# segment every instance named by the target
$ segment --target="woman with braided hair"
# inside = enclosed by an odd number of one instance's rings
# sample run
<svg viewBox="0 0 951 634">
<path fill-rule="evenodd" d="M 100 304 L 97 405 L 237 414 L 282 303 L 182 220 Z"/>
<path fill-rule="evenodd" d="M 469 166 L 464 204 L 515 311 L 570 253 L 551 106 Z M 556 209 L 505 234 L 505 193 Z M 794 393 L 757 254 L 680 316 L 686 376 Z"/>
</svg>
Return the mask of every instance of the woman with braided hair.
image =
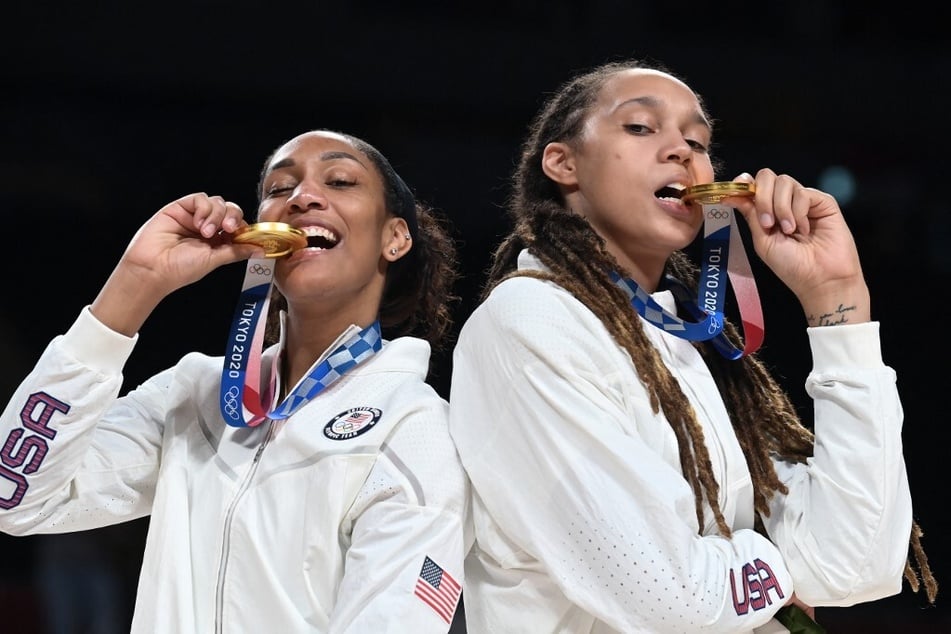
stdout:
<svg viewBox="0 0 951 634">
<path fill-rule="evenodd" d="M 571 79 L 549 99 L 532 124 L 516 170 L 510 208 L 516 225 L 495 253 L 482 301 L 463 326 L 454 351 L 449 428 L 472 484 L 475 543 L 466 562 L 465 609 L 469 634 L 493 632 L 782 632 L 815 615 L 815 606 L 847 606 L 898 594 L 904 576 L 916 591 L 923 582 L 931 601 L 937 589 L 919 540 L 902 453 L 902 411 L 893 370 L 882 362 L 878 324 L 870 318 L 870 298 L 851 233 L 833 197 L 766 168 L 736 177 L 737 190 L 720 201 L 744 216 L 756 254 L 798 298 L 805 314 L 814 365 L 805 383 L 816 408 L 813 429 L 800 421 L 789 398 L 754 353 L 742 348 L 742 332 L 728 323 L 713 340 L 692 340 L 664 328 L 660 315 L 689 324 L 712 316 L 698 311 L 700 270 L 684 253 L 704 224 L 702 205 L 682 199 L 684 190 L 714 181 L 711 121 L 697 95 L 672 73 L 635 62 L 605 64 Z"/>
</svg>

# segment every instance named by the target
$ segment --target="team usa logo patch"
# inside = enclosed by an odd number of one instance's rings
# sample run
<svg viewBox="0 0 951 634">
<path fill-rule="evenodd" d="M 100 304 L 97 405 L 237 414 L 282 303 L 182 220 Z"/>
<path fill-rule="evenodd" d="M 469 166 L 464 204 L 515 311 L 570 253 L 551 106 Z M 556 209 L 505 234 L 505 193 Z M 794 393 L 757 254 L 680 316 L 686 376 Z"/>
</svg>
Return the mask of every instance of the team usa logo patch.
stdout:
<svg viewBox="0 0 951 634">
<path fill-rule="evenodd" d="M 339 414 L 326 424 L 323 431 L 325 436 L 332 440 L 348 440 L 369 431 L 378 421 L 383 413 L 380 409 L 369 407 L 356 407 L 345 411 Z"/>
</svg>

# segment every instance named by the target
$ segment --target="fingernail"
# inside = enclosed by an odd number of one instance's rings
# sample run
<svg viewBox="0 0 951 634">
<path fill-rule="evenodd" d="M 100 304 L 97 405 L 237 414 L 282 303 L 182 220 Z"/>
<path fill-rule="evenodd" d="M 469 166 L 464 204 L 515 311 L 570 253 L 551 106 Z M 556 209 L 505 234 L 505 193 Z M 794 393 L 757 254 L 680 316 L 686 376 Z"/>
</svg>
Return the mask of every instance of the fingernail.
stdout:
<svg viewBox="0 0 951 634">
<path fill-rule="evenodd" d="M 766 228 L 772 227 L 774 223 L 774 220 L 772 216 L 768 214 L 761 214 L 760 219 L 761 225 Z"/>
</svg>

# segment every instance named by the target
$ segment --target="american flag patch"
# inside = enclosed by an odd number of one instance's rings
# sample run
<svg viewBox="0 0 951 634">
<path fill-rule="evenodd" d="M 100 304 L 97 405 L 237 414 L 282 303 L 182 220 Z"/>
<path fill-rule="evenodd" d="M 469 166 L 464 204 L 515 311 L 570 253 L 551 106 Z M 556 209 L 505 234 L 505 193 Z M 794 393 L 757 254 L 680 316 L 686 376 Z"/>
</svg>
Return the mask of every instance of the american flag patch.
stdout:
<svg viewBox="0 0 951 634">
<path fill-rule="evenodd" d="M 345 423 L 349 425 L 358 425 L 363 423 L 372 418 L 372 413 L 364 411 L 359 411 L 351 414 L 346 418 Z"/>
<path fill-rule="evenodd" d="M 461 592 L 461 586 L 445 571 L 427 556 L 425 560 L 416 583 L 415 594 L 434 610 L 446 623 L 451 623 Z"/>
</svg>

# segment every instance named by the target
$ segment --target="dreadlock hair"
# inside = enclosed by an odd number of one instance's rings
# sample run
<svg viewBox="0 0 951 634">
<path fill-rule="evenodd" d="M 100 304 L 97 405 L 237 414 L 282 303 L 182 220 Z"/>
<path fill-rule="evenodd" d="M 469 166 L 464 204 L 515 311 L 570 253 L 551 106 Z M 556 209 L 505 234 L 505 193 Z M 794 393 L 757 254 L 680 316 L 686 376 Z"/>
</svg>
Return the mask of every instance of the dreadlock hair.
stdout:
<svg viewBox="0 0 951 634">
<path fill-rule="evenodd" d="M 453 287 L 458 278 L 457 250 L 448 228 L 446 219 L 431 207 L 415 199 L 384 155 L 372 145 L 355 136 L 331 130 L 325 130 L 342 136 L 373 163 L 382 180 L 387 212 L 395 216 L 415 219 L 408 222 L 412 236 L 412 249 L 405 255 L 388 266 L 379 313 L 382 335 L 388 339 L 409 335 L 427 339 L 433 351 L 443 350 L 448 344 L 452 323 L 452 306 L 459 298 L 454 294 Z M 286 298 L 273 285 L 265 332 L 265 346 L 278 342 L 280 331 L 279 313 L 287 308 Z M 257 189 L 258 201 L 263 199 L 263 183 L 273 156 L 283 144 L 271 153 L 265 161 L 260 174 Z"/>
<path fill-rule="evenodd" d="M 718 489 L 701 425 L 683 391 L 650 342 L 626 295 L 611 281 L 608 272 L 620 270 L 617 261 L 607 250 L 604 241 L 583 217 L 567 209 L 558 185 L 541 170 L 544 148 L 551 142 L 575 143 L 579 138 L 585 121 L 605 82 L 620 72 L 631 69 L 655 69 L 677 77 L 659 65 L 632 60 L 606 63 L 567 81 L 549 98 L 531 123 L 514 175 L 507 209 L 515 226 L 494 252 L 482 298 L 506 278 L 522 275 L 552 281 L 568 291 L 597 315 L 619 345 L 627 351 L 649 395 L 653 412 L 663 411 L 677 438 L 682 471 L 695 492 L 695 510 L 699 526 L 704 527 L 704 499 L 711 509 L 718 529 L 725 536 L 732 535 L 717 501 Z M 733 361 L 725 359 L 707 344 L 697 345 L 720 391 L 752 476 L 757 531 L 765 534 L 762 517 L 770 515 L 768 502 L 776 492 L 784 494 L 789 491 L 778 477 L 771 456 L 802 463 L 813 453 L 814 435 L 801 421 L 789 397 L 755 354 Z M 920 541 L 922 533 L 915 521 L 909 543 L 916 560 L 917 572 L 907 560 L 904 575 L 915 593 L 923 580 L 929 602 L 933 603 L 938 589 Z M 695 290 L 699 268 L 680 250 L 669 258 L 666 272 Z M 516 271 L 518 253 L 527 247 L 550 271 Z M 724 331 L 734 345 L 743 348 L 737 328 L 727 321 Z"/>
</svg>

